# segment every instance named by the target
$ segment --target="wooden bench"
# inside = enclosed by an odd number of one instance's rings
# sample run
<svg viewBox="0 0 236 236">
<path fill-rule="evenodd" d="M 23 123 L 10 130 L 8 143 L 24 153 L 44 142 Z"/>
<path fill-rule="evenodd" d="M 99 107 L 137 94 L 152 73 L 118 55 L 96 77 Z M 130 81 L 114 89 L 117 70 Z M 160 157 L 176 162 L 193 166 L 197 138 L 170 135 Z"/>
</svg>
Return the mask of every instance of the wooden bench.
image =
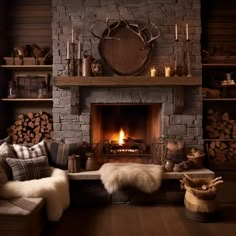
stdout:
<svg viewBox="0 0 236 236">
<path fill-rule="evenodd" d="M 194 169 L 182 172 L 164 172 L 163 174 L 162 187 L 157 191 L 153 193 L 149 194 L 144 193 L 134 188 L 129 187 L 121 190 L 113 194 L 108 194 L 103 185 L 100 179 L 100 175 L 99 170 L 93 171 L 83 171 L 76 173 L 67 173 L 70 180 L 70 187 L 71 205 L 94 205 L 116 203 L 148 204 L 165 203 L 183 203 L 184 195 L 185 191 L 180 189 L 180 184 L 179 180 L 182 179 L 183 175 L 186 174 L 193 178 L 215 178 L 215 173 L 209 169 L 203 168 L 201 169 Z"/>
<path fill-rule="evenodd" d="M 212 171 L 206 168 L 201 168 L 203 169 L 192 169 L 187 171 L 179 172 L 164 172 L 163 175 L 163 179 L 180 179 L 185 175 L 183 174 L 187 174 L 191 177 L 196 178 L 215 178 L 215 172 Z M 97 171 L 83 171 L 76 173 L 68 173 L 69 179 L 74 180 L 100 180 L 100 175 L 99 170 L 95 170 Z"/>
</svg>

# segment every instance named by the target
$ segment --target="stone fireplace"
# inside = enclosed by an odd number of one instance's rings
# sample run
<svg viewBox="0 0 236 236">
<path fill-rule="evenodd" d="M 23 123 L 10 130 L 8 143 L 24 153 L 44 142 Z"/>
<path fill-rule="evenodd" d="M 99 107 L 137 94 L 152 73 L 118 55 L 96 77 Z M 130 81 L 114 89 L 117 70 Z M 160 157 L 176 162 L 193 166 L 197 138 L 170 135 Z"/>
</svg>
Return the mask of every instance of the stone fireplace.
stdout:
<svg viewBox="0 0 236 236">
<path fill-rule="evenodd" d="M 53 90 L 53 106 L 54 140 L 69 142 L 78 142 L 85 141 L 93 145 L 105 140 L 116 141 L 111 138 L 122 128 L 127 136 L 125 139 L 140 141 L 141 139 L 148 147 L 152 144 L 154 139 L 161 138 L 167 139 L 183 140 L 187 146 L 203 149 L 202 134 L 202 115 L 201 84 L 182 83 L 183 77 L 176 77 L 174 83 L 169 82 L 168 78 L 159 79 L 164 82 L 159 86 L 158 78 L 154 79 L 158 82 L 154 85 L 150 77 L 148 68 L 142 73 L 141 77 L 147 80 L 143 83 L 136 81 L 140 76 L 132 76 L 126 78 L 127 82 L 130 78 L 133 82 L 119 84 L 120 77 L 105 68 L 103 76 L 115 77 L 118 85 L 106 83 L 96 78 L 89 84 L 90 78 L 86 78 L 86 85 L 81 84 L 60 86 L 55 82 Z M 84 52 L 89 53 L 95 58 L 99 59 L 98 45 L 99 41 L 92 37 L 90 30 L 91 25 L 108 17 L 112 19 L 123 19 L 155 22 L 160 27 L 161 33 L 160 38 L 154 42 L 150 64 L 158 66 L 174 65 L 175 24 L 179 24 L 179 40 L 184 43 L 185 37 L 185 24 L 188 22 L 191 42 L 191 70 L 193 77 L 201 77 L 200 34 L 201 30 L 200 15 L 200 1 L 193 0 L 143 1 L 87 1 L 83 0 L 77 1 L 64 1 L 54 0 L 53 5 L 53 21 L 52 25 L 53 35 L 53 73 L 55 78 L 65 76 L 66 66 L 66 42 L 71 39 L 71 29 L 73 24 L 75 40 L 82 42 Z M 129 121 L 124 120 L 123 113 Z"/>
</svg>

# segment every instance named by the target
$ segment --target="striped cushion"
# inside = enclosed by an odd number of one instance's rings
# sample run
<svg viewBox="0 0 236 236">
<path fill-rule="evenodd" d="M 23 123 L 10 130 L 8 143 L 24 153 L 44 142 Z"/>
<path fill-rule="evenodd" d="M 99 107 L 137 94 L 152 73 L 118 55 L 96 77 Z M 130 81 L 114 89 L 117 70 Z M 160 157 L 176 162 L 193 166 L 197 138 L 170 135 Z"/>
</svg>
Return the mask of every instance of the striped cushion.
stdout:
<svg viewBox="0 0 236 236">
<path fill-rule="evenodd" d="M 68 167 L 68 156 L 72 155 L 73 154 L 82 154 L 80 153 L 81 147 L 81 143 L 65 143 L 53 141 L 46 141 L 45 143 L 48 154 L 49 162 L 50 166 L 52 166 L 63 169 L 67 169 Z"/>
<path fill-rule="evenodd" d="M 6 158 L 7 163 L 8 163 L 12 170 L 13 176 L 13 180 L 22 181 L 34 179 L 38 179 L 51 176 L 50 175 L 50 168 L 48 162 L 48 160 L 46 156 L 36 157 L 38 158 L 28 159 L 20 159 L 10 158 Z"/>
<path fill-rule="evenodd" d="M 17 144 L 13 144 L 13 147 L 16 153 L 18 159 L 24 159 L 33 158 L 41 156 L 46 156 L 47 154 L 45 146 L 43 139 L 42 141 L 37 144 L 36 144 L 31 147 L 27 147 L 23 145 Z"/>
</svg>

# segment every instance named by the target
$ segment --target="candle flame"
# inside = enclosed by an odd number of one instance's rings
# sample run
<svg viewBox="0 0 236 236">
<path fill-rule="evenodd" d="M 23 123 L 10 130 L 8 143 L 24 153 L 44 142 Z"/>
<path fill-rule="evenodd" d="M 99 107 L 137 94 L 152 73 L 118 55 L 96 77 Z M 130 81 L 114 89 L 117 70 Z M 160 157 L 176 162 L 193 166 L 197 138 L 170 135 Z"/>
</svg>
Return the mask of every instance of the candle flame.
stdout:
<svg viewBox="0 0 236 236">
<path fill-rule="evenodd" d="M 124 140 L 125 134 L 123 129 L 121 127 L 119 134 L 119 139 L 118 143 L 119 145 L 123 145 L 124 144 Z"/>
</svg>

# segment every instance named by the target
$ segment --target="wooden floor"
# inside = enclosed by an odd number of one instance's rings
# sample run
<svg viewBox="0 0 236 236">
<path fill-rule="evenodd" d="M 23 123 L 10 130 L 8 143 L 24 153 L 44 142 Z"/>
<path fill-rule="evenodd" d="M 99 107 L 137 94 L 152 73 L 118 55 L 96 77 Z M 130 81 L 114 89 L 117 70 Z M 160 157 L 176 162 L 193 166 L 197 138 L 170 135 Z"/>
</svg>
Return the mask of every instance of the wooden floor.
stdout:
<svg viewBox="0 0 236 236">
<path fill-rule="evenodd" d="M 186 236 L 236 236 L 236 205 L 226 206 L 221 206 L 223 218 L 217 222 L 209 223 L 203 223 L 192 220 L 187 217 L 184 206 L 170 206 L 166 205 L 146 206 L 137 206 L 126 204 L 114 204 L 108 206 L 92 208 L 76 208 L 68 209 L 64 214 L 60 222 L 51 224 L 43 234 L 43 236 L 114 236 Z"/>
</svg>

